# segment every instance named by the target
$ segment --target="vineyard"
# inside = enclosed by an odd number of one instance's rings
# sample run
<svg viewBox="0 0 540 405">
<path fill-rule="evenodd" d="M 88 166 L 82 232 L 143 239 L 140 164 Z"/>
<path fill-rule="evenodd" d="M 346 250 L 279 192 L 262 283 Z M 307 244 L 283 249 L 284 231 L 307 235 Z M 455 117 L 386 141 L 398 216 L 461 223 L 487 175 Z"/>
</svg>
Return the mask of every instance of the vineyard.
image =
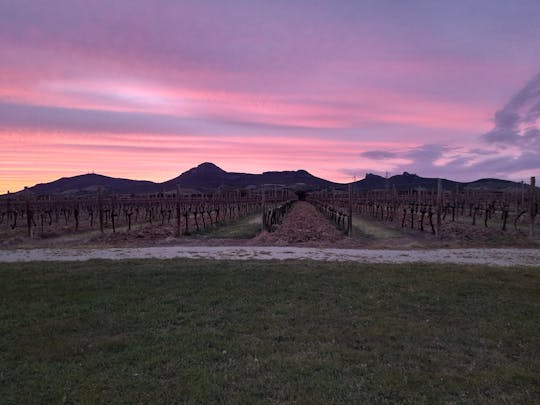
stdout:
<svg viewBox="0 0 540 405">
<path fill-rule="evenodd" d="M 162 193 L 153 195 L 127 196 L 105 195 L 101 193 L 94 196 L 78 197 L 33 196 L 29 193 L 15 197 L 8 196 L 0 201 L 0 235 L 24 234 L 28 237 L 44 237 L 70 232 L 98 231 L 102 234 L 109 233 L 129 232 L 136 229 L 160 228 L 174 236 L 187 235 L 204 231 L 216 226 L 233 222 L 252 214 L 261 213 L 264 219 L 263 226 L 269 231 L 280 222 L 291 204 L 294 193 L 285 189 L 272 189 L 254 192 L 241 190 L 203 194 Z"/>
<path fill-rule="evenodd" d="M 350 188 L 348 192 L 334 192 L 324 191 L 310 194 L 307 199 L 338 227 L 348 234 L 352 232 L 353 217 L 357 216 L 380 222 L 404 230 L 411 230 L 443 237 L 447 234 L 456 233 L 466 234 L 476 228 L 481 227 L 502 232 L 512 232 L 533 235 L 535 231 L 535 224 L 539 209 L 540 193 L 533 176 L 529 187 L 516 191 L 495 192 L 457 189 L 452 191 L 443 190 L 440 184 L 437 190 L 417 190 L 399 191 L 392 189 L 358 192 Z"/>
<path fill-rule="evenodd" d="M 29 238 L 34 240 L 52 238 L 63 235 L 92 233 L 96 239 L 119 237 L 160 239 L 203 234 L 219 226 L 226 226 L 246 218 L 260 217 L 259 229 L 272 233 L 279 229 L 278 236 L 264 236 L 253 241 L 264 243 L 314 243 L 318 238 L 332 244 L 339 239 L 321 223 L 327 220 L 304 204 L 291 218 L 286 226 L 280 227 L 299 196 L 313 206 L 346 235 L 353 236 L 356 231 L 363 232 L 357 221 L 364 220 L 409 236 L 422 235 L 435 241 L 451 239 L 467 241 L 502 235 L 508 240 L 514 235 L 522 237 L 535 235 L 535 224 L 539 209 L 540 194 L 532 178 L 530 186 L 511 191 L 443 190 L 440 185 L 436 190 L 414 189 L 405 191 L 387 188 L 383 190 L 359 191 L 351 187 L 346 191 L 328 190 L 297 194 L 288 189 L 276 186 L 257 189 L 232 190 L 209 193 L 182 193 L 180 189 L 175 192 L 143 195 L 113 195 L 100 192 L 89 196 L 35 196 L 28 192 L 4 196 L 0 201 L 0 240 Z M 353 246 L 356 241 L 340 241 L 345 246 Z"/>
</svg>

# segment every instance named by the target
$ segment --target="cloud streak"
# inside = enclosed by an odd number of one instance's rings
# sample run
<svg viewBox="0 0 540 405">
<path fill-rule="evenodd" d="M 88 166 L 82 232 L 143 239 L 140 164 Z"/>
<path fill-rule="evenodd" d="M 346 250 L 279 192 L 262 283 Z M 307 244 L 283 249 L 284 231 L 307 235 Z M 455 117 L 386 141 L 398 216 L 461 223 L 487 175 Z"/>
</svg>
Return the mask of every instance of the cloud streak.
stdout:
<svg viewBox="0 0 540 405">
<path fill-rule="evenodd" d="M 533 175 L 540 170 L 540 72 L 527 82 L 525 86 L 512 96 L 508 102 L 500 109 L 495 112 L 493 119 L 493 128 L 479 137 L 483 144 L 476 148 L 453 148 L 443 144 L 426 144 L 415 147 L 397 151 L 377 150 L 364 151 L 361 156 L 369 159 L 385 161 L 392 165 L 392 169 L 398 171 L 416 171 L 420 173 L 429 173 L 433 176 L 444 176 L 448 173 L 452 173 L 457 176 L 472 174 L 477 177 L 506 177 L 512 173 L 515 177 Z M 397 158 L 406 159 L 406 163 L 391 164 Z"/>
<path fill-rule="evenodd" d="M 516 145 L 524 149 L 540 147 L 540 73 L 537 73 L 520 91 L 516 93 L 504 107 L 495 113 L 494 122 L 494 128 L 482 136 L 488 142 L 504 145 Z"/>
</svg>

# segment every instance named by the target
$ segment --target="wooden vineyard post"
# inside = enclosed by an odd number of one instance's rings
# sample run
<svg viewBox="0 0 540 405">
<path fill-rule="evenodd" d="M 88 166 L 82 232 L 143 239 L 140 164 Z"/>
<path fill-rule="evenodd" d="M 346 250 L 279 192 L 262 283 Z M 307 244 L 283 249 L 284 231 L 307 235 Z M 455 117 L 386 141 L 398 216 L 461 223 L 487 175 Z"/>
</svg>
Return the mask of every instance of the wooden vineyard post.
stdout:
<svg viewBox="0 0 540 405">
<path fill-rule="evenodd" d="M 524 190 L 525 188 L 524 182 L 522 179 L 521 184 L 521 192 L 520 207 L 518 208 L 522 209 L 524 208 L 525 194 Z"/>
<path fill-rule="evenodd" d="M 32 229 L 33 213 L 31 208 L 30 197 L 27 193 L 26 198 L 26 209 L 27 229 L 27 236 L 30 237 L 32 236 Z"/>
<path fill-rule="evenodd" d="M 530 180 L 530 191 L 529 206 L 530 224 L 530 228 L 529 233 L 531 237 L 534 235 L 535 228 L 536 210 L 536 196 L 535 177 L 533 176 Z"/>
<path fill-rule="evenodd" d="M 181 212 L 180 193 L 180 188 L 177 184 L 176 207 L 176 218 L 177 222 L 176 227 L 176 234 L 178 238 L 181 234 Z"/>
<path fill-rule="evenodd" d="M 436 233 L 440 238 L 441 220 L 442 197 L 442 183 L 440 177 L 437 182 L 437 195 L 436 222 Z"/>
<path fill-rule="evenodd" d="M 457 183 L 456 185 L 453 198 L 452 217 L 452 221 L 453 223 L 456 219 L 456 212 L 458 207 L 458 203 L 459 187 Z"/>
<path fill-rule="evenodd" d="M 74 212 L 75 226 L 75 230 L 78 230 L 79 228 L 79 203 L 76 203 L 74 206 Z"/>
<path fill-rule="evenodd" d="M 100 231 L 102 235 L 104 232 L 104 224 L 103 211 L 102 194 L 102 190 L 100 187 L 98 190 L 98 199 L 97 204 L 98 202 L 98 209 L 99 219 Z"/>
<path fill-rule="evenodd" d="M 352 184 L 349 184 L 348 187 L 348 232 L 347 232 L 349 236 L 352 236 Z"/>
<path fill-rule="evenodd" d="M 113 196 L 111 199 L 110 215 L 111 217 L 111 224 L 113 232 L 114 234 L 116 231 L 115 219 L 118 215 L 115 210 L 116 204 L 116 197 Z"/>
<path fill-rule="evenodd" d="M 263 232 L 266 228 L 266 215 L 265 194 L 265 190 L 263 186 L 262 193 L 262 230 Z"/>
</svg>

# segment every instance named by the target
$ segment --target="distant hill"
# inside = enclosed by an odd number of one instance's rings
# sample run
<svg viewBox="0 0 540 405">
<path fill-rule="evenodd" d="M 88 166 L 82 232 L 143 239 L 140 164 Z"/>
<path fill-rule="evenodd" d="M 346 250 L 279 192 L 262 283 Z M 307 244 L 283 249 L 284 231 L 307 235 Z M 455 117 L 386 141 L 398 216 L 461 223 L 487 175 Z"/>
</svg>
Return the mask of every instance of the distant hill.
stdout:
<svg viewBox="0 0 540 405">
<path fill-rule="evenodd" d="M 149 181 L 142 181 L 110 177 L 97 174 L 85 174 L 72 177 L 64 177 L 49 183 L 41 183 L 29 188 L 29 190 L 38 195 L 47 194 L 87 194 L 96 193 L 100 187 L 105 191 L 121 194 L 142 193 L 147 193 L 156 190 L 159 184 Z"/>
<path fill-rule="evenodd" d="M 174 191 L 179 187 L 185 191 L 204 191 L 222 188 L 235 188 L 258 187 L 265 185 L 280 185 L 294 189 L 311 190 L 333 187 L 343 187 L 342 184 L 331 182 L 314 176 L 304 170 L 292 171 L 279 171 L 265 172 L 261 174 L 253 174 L 226 172 L 214 164 L 206 162 L 185 172 L 173 179 L 160 183 L 109 177 L 97 174 L 87 174 L 62 178 L 49 183 L 41 183 L 27 189 L 33 193 L 39 195 L 61 194 L 68 195 L 77 195 L 94 194 L 101 188 L 104 193 L 127 194 L 138 194 Z"/>
<path fill-rule="evenodd" d="M 381 176 L 370 174 L 366 175 L 365 179 L 356 182 L 355 184 L 358 190 L 369 190 L 390 188 L 394 188 L 398 190 L 420 189 L 424 189 L 428 190 L 437 188 L 438 180 L 437 178 L 425 178 L 417 175 L 404 172 L 403 174 L 393 176 L 387 179 Z M 455 189 L 457 184 L 461 189 L 467 184 L 444 179 L 442 179 L 442 188 L 448 190 Z"/>
<path fill-rule="evenodd" d="M 304 170 L 292 171 L 277 171 L 265 172 L 261 174 L 252 174 L 229 172 L 224 171 L 213 163 L 205 162 L 173 179 L 162 183 L 161 187 L 165 190 L 175 189 L 177 185 L 183 188 L 206 189 L 213 189 L 221 187 L 235 188 L 254 187 L 265 185 L 282 185 L 287 187 L 311 190 L 332 187 L 338 187 L 343 185 L 325 180 L 314 176 Z"/>
<path fill-rule="evenodd" d="M 428 190 L 436 190 L 438 183 L 438 179 L 421 177 L 415 174 L 404 172 L 403 174 L 390 177 L 387 179 L 381 176 L 371 174 L 367 174 L 365 178 L 354 183 L 357 190 L 370 190 L 390 188 L 395 188 L 398 190 L 421 189 Z M 517 183 L 512 181 L 497 179 L 482 179 L 471 182 L 459 182 L 446 179 L 441 179 L 443 190 L 455 190 L 457 186 L 461 190 L 484 190 L 499 191 L 516 189 L 521 187 L 521 183 Z"/>
<path fill-rule="evenodd" d="M 265 185 L 281 185 L 296 190 L 309 191 L 327 189 L 346 190 L 348 185 L 329 181 L 315 176 L 304 170 L 290 171 L 271 171 L 260 174 L 253 174 L 228 172 L 209 162 L 205 162 L 183 173 L 177 177 L 162 183 L 116 178 L 95 174 L 88 174 L 71 177 L 65 177 L 49 183 L 38 184 L 28 189 L 36 195 L 60 194 L 73 195 L 95 194 L 100 187 L 105 193 L 128 194 L 142 194 L 174 191 L 179 187 L 185 191 L 208 191 L 213 189 L 259 187 Z M 399 190 L 418 189 L 437 189 L 437 178 L 426 178 L 405 172 L 403 174 L 393 176 L 387 179 L 374 174 L 367 174 L 365 178 L 353 183 L 355 190 L 372 190 L 390 188 L 395 188 Z M 510 181 L 495 179 L 482 179 L 467 183 L 442 179 L 443 188 L 447 190 L 454 190 L 457 186 L 461 189 L 490 190 L 505 190 L 519 188 L 522 184 Z"/>
<path fill-rule="evenodd" d="M 473 190 L 504 190 L 520 188 L 522 187 L 522 183 L 518 183 L 506 180 L 497 179 L 489 178 L 477 180 L 473 182 L 467 183 L 466 188 Z"/>
<path fill-rule="evenodd" d="M 217 188 L 232 182 L 235 180 L 233 173 L 229 173 L 211 163 L 203 163 L 196 167 L 192 168 L 175 178 L 161 184 L 162 189 L 167 190 L 172 190 L 179 186 L 183 188 L 192 188 L 196 189 L 203 188 Z"/>
</svg>

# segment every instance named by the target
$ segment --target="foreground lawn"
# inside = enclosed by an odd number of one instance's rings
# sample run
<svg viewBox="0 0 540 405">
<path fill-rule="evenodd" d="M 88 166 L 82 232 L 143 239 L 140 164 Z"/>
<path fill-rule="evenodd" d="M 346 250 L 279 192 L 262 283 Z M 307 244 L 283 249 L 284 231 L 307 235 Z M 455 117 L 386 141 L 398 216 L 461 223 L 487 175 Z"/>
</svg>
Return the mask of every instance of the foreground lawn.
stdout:
<svg viewBox="0 0 540 405">
<path fill-rule="evenodd" d="M 306 262 L 138 261 L 115 262 L 0 264 L 0 403 L 138 403 L 207 402 L 388 403 L 534 403 L 540 396 L 540 268 L 516 269 L 423 265 L 365 265 Z"/>
</svg>

